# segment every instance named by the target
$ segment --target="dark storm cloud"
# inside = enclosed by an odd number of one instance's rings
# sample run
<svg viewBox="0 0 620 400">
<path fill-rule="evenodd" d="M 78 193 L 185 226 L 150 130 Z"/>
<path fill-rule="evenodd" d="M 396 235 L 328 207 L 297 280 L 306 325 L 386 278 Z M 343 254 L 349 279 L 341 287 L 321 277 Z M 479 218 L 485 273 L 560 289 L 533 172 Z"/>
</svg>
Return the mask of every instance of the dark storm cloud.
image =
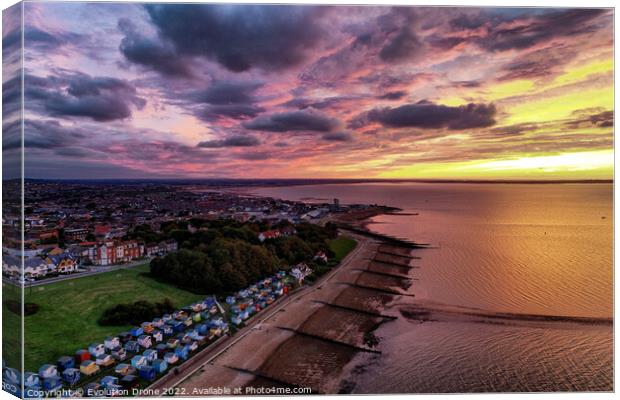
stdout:
<svg viewBox="0 0 620 400">
<path fill-rule="evenodd" d="M 260 106 L 255 104 L 258 100 L 255 95 L 256 90 L 263 86 L 261 83 L 248 82 L 218 82 L 211 84 L 207 89 L 188 94 L 187 98 L 192 102 L 201 106 L 194 109 L 194 115 L 203 120 L 211 122 L 223 118 L 242 119 L 253 118 L 265 110 Z"/>
<path fill-rule="evenodd" d="M 120 79 L 107 77 L 93 77 L 83 74 L 73 74 L 59 77 L 51 76 L 47 78 L 42 78 L 30 75 L 26 77 L 25 101 L 30 103 L 30 109 L 38 109 L 50 115 L 61 117 L 81 117 L 90 118 L 96 121 L 108 121 L 127 118 L 131 116 L 131 106 L 141 109 L 145 105 L 146 101 L 137 95 L 136 90 L 129 82 Z"/>
<path fill-rule="evenodd" d="M 325 133 L 322 137 L 323 139 L 327 141 L 340 142 L 348 142 L 353 141 L 353 137 L 350 132 L 328 132 L 330 133 Z"/>
<path fill-rule="evenodd" d="M 334 96 L 321 99 L 295 98 L 282 104 L 286 107 L 291 107 L 299 109 L 306 109 L 311 108 L 315 109 L 320 110 L 328 108 L 337 108 L 339 104 L 349 101 L 354 100 L 359 100 L 363 98 L 362 96 Z"/>
<path fill-rule="evenodd" d="M 595 31 L 600 23 L 597 19 L 606 14 L 611 18 L 610 10 L 600 9 L 572 9 L 547 12 L 532 16 L 501 17 L 497 16 L 486 18 L 490 15 L 486 13 L 476 16 L 461 16 L 450 21 L 453 28 L 469 29 L 473 30 L 483 27 L 488 30 L 486 34 L 472 37 L 474 41 L 483 48 L 490 51 L 502 51 L 516 49 L 525 49 L 556 38 L 578 35 Z"/>
<path fill-rule="evenodd" d="M 360 126 L 362 122 L 378 122 L 387 127 L 447 128 L 453 130 L 487 127 L 495 124 L 495 118 L 496 110 L 494 105 L 476 104 L 471 104 L 455 107 L 439 105 L 426 101 L 422 101 L 414 104 L 405 105 L 395 108 L 390 108 L 376 109 L 372 110 L 362 117 L 362 121 L 358 120 L 353 122 Z"/>
<path fill-rule="evenodd" d="M 79 140 L 86 138 L 88 134 L 77 130 L 71 129 L 61 126 L 58 121 L 50 120 L 32 120 L 26 119 L 24 122 L 24 148 L 57 149 L 74 144 Z M 21 125 L 20 121 L 15 121 L 7 124 L 3 124 L 3 149 L 7 150 L 21 147 Z"/>
<path fill-rule="evenodd" d="M 380 50 L 379 55 L 380 59 L 386 62 L 396 63 L 406 61 L 410 61 L 420 56 L 424 50 L 424 44 L 422 40 L 415 31 L 415 23 L 416 16 L 413 8 L 395 7 L 387 14 L 379 17 L 379 24 L 382 30 L 388 33 L 388 39 Z"/>
<path fill-rule="evenodd" d="M 243 126 L 248 129 L 277 132 L 298 131 L 305 131 L 328 132 L 335 128 L 340 124 L 337 120 L 315 111 L 310 110 L 285 112 L 257 118 L 251 121 L 244 123 Z"/>
<path fill-rule="evenodd" d="M 265 110 L 263 108 L 257 105 L 245 104 L 233 104 L 229 105 L 208 105 L 198 110 L 194 114 L 203 121 L 213 122 L 225 117 L 241 120 L 255 117 Z"/>
<path fill-rule="evenodd" d="M 146 4 L 145 8 L 158 31 L 161 42 L 158 46 L 168 43 L 174 47 L 169 50 L 180 56 L 171 59 L 167 59 L 168 51 L 160 51 L 163 47 L 156 47 L 154 43 L 145 43 L 144 38 L 138 40 L 135 32 L 125 31 L 127 42 L 121 48 L 126 57 L 134 62 L 151 67 L 161 72 L 175 70 L 169 63 L 176 62 L 185 63 L 187 57 L 202 56 L 216 61 L 232 72 L 243 72 L 255 67 L 271 70 L 282 70 L 299 64 L 306 59 L 307 53 L 319 43 L 323 32 L 319 25 L 320 15 L 324 11 L 321 7 L 277 6 L 178 4 Z M 158 57 L 148 58 L 148 54 L 136 50 L 146 45 L 157 50 Z"/>
<path fill-rule="evenodd" d="M 203 91 L 196 94 L 194 98 L 198 101 L 216 105 L 252 103 L 255 101 L 254 92 L 263 85 L 259 83 L 237 82 L 216 82 Z"/>
<path fill-rule="evenodd" d="M 250 147 L 259 145 L 260 141 L 256 138 L 252 136 L 238 135 L 236 136 L 232 136 L 225 139 L 217 140 L 204 141 L 198 143 L 197 147 L 204 148 L 212 148 L 235 147 Z"/>
<path fill-rule="evenodd" d="M 193 76 L 188 61 L 179 55 L 172 44 L 155 38 L 154 39 L 146 37 L 139 33 L 132 22 L 125 18 L 121 18 L 118 23 L 119 30 L 125 35 L 120 44 L 119 49 L 126 59 L 134 63 L 151 68 L 165 75 L 174 76 L 189 77 Z"/>
<path fill-rule="evenodd" d="M 388 92 L 382 95 L 376 97 L 379 99 L 386 100 L 398 100 L 406 96 L 408 92 L 404 91 L 391 91 L 393 92 Z"/>
<path fill-rule="evenodd" d="M 555 46 L 534 51 L 527 53 L 503 66 L 501 71 L 503 74 L 497 78 L 501 81 L 531 78 L 540 78 L 553 75 L 562 67 L 566 59 L 570 59 L 576 56 L 576 52 L 563 46 Z"/>
</svg>

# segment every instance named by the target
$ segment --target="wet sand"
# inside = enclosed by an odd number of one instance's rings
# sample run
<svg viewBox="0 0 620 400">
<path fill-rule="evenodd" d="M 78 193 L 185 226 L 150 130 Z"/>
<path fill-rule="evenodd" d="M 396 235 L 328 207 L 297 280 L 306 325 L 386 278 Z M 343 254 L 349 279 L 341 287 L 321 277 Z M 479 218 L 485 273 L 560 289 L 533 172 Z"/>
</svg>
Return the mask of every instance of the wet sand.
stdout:
<svg viewBox="0 0 620 400">
<path fill-rule="evenodd" d="M 312 286 L 290 295 L 289 299 L 268 312 L 274 314 L 257 324 L 235 343 L 177 386 L 185 391 L 186 395 L 192 395 L 195 389 L 216 386 L 232 388 L 242 386 L 245 394 L 248 387 L 290 387 L 311 388 L 313 393 L 333 393 L 346 392 L 347 383 L 342 380 L 350 371 L 352 358 L 361 353 L 379 356 L 372 332 L 385 323 L 398 316 L 385 316 L 381 314 L 385 307 L 401 296 L 394 294 L 406 289 L 411 283 L 407 276 L 412 270 L 407 268 L 408 258 L 404 257 L 410 251 L 384 244 L 360 235 L 354 235 L 359 244 L 343 261 L 340 266 L 323 277 Z M 378 256 L 382 260 L 393 262 L 398 265 L 373 265 L 372 260 Z M 400 257 L 378 253 L 378 248 L 400 255 Z"/>
</svg>

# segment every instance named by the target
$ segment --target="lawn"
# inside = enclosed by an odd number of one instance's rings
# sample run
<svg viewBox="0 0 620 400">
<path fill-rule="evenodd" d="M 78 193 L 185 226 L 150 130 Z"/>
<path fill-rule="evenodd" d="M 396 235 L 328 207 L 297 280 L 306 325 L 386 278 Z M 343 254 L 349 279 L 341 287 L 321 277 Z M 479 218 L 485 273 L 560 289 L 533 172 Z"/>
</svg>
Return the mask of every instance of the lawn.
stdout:
<svg viewBox="0 0 620 400">
<path fill-rule="evenodd" d="M 65 355 L 73 355 L 76 350 L 87 347 L 90 343 L 97 342 L 102 343 L 105 337 L 127 330 L 131 326 L 100 326 L 97 322 L 105 309 L 120 303 L 128 303 L 140 300 L 160 301 L 167 297 L 179 308 L 190 304 L 204 297 L 155 280 L 148 275 L 148 264 L 129 269 L 113 271 L 92 276 L 74 279 L 26 289 L 25 301 L 39 304 L 40 308 L 36 314 L 25 317 L 25 370 L 37 371 L 40 365 L 46 363 L 55 363 L 58 357 Z"/>
<path fill-rule="evenodd" d="M 2 333 L 3 359 L 6 363 L 6 366 L 18 369 L 21 369 L 21 320 L 20 315 L 16 314 L 8 309 L 7 302 L 12 300 L 21 304 L 21 289 L 17 286 L 2 282 Z"/>
<path fill-rule="evenodd" d="M 337 261 L 341 260 L 351 251 L 357 246 L 357 241 L 347 236 L 341 235 L 335 239 L 331 240 L 329 244 L 330 249 L 335 253 L 335 257 Z"/>
</svg>

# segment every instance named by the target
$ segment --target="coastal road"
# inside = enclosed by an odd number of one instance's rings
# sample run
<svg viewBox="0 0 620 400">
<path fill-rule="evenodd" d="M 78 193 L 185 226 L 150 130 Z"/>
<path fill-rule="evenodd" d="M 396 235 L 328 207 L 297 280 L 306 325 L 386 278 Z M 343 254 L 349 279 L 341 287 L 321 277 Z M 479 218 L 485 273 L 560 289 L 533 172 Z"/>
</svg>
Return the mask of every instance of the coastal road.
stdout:
<svg viewBox="0 0 620 400">
<path fill-rule="evenodd" d="M 289 304 L 317 290 L 320 290 L 324 284 L 333 278 L 343 267 L 348 265 L 357 259 L 357 255 L 372 241 L 367 238 L 354 234 L 350 234 L 358 243 L 355 249 L 350 252 L 340 263 L 337 267 L 319 279 L 311 286 L 306 286 L 293 293 L 279 299 L 271 305 L 268 313 L 264 315 L 258 314 L 253 317 L 247 326 L 238 331 L 234 338 L 228 337 L 223 337 L 190 359 L 180 367 L 178 367 L 178 375 L 171 371 L 146 389 L 146 395 L 160 396 L 163 395 L 165 390 L 169 390 L 179 385 L 199 370 L 205 365 L 211 362 L 250 333 L 259 325 L 284 309 Z"/>
</svg>

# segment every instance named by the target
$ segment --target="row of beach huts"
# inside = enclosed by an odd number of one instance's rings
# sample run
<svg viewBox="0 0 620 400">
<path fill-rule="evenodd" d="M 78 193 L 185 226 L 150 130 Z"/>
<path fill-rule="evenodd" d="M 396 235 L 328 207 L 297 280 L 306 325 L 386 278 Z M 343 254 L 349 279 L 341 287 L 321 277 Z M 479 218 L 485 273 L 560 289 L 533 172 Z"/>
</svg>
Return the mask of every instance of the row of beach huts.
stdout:
<svg viewBox="0 0 620 400">
<path fill-rule="evenodd" d="M 27 371 L 24 375 L 25 397 L 42 397 L 52 395 L 66 389 L 81 388 L 84 395 L 109 396 L 118 395 L 155 380 L 170 368 L 187 360 L 201 348 L 207 346 L 218 338 L 230 333 L 229 321 L 236 327 L 242 326 L 247 319 L 289 292 L 294 281 L 300 282 L 298 278 L 283 271 L 279 272 L 227 297 L 223 306 L 212 296 L 175 312 L 144 323 L 118 335 L 106 337 L 102 343 L 93 343 L 85 349 L 80 349 L 72 356 L 59 357 L 56 364 L 43 364 L 36 373 Z M 18 392 L 13 394 L 19 396 L 20 374 L 18 370 L 3 367 L 3 379 Z"/>
</svg>

